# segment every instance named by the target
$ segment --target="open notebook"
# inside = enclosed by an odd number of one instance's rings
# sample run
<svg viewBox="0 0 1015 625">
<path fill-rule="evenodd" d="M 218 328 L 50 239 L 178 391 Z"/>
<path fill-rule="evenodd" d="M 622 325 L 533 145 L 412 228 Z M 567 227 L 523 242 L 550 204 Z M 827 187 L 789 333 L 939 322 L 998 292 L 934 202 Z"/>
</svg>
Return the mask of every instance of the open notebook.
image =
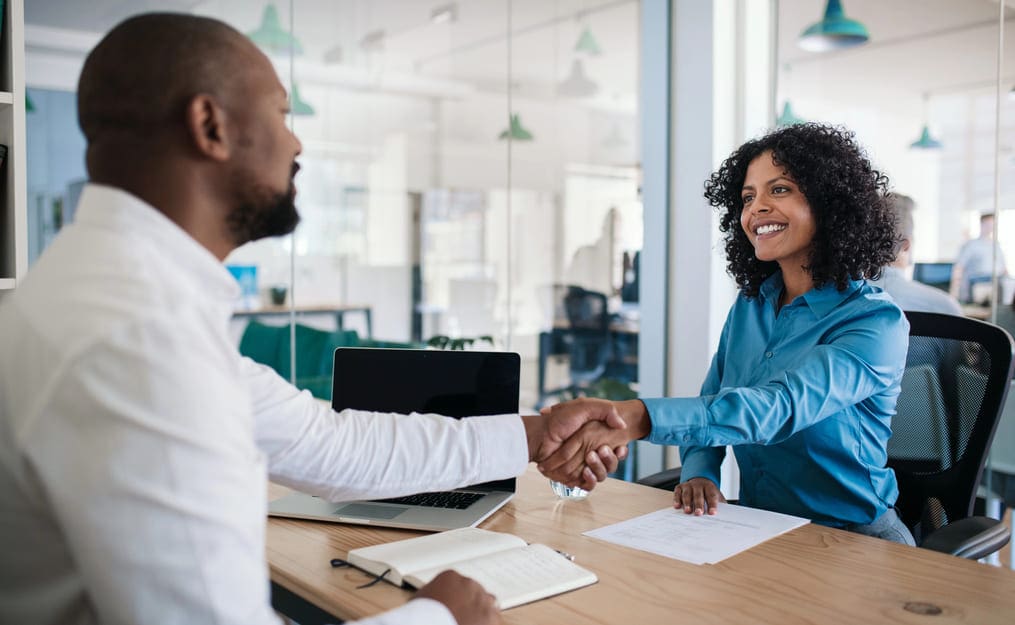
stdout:
<svg viewBox="0 0 1015 625">
<path fill-rule="evenodd" d="M 441 533 L 351 550 L 347 559 L 348 564 L 396 584 L 420 588 L 442 572 L 450 569 L 476 580 L 495 597 L 499 609 L 506 609 L 589 585 L 599 581 L 594 573 L 575 564 L 562 554 L 544 545 L 527 543 L 517 536 L 474 528 L 462 528 Z"/>
</svg>

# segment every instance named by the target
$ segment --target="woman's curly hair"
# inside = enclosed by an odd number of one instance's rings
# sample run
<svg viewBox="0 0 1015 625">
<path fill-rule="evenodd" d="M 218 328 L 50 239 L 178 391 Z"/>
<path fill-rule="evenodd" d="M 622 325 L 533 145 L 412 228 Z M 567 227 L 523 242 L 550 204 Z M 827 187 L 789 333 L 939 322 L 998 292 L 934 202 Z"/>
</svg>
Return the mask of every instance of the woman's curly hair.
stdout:
<svg viewBox="0 0 1015 625">
<path fill-rule="evenodd" d="M 740 222 L 743 205 L 741 194 L 749 164 L 761 154 L 771 151 L 776 164 L 784 168 L 796 183 L 806 199 L 814 216 L 816 229 L 807 267 L 816 286 L 834 284 L 842 291 L 850 279 L 877 279 L 883 267 L 893 261 L 899 238 L 896 221 L 887 197 L 888 178 L 872 166 L 851 132 L 842 128 L 812 123 L 805 123 L 778 129 L 762 137 L 749 141 L 736 150 L 705 183 L 705 197 L 711 205 L 721 211 L 720 231 L 724 233 L 728 272 L 733 276 L 742 292 L 749 297 L 756 297 L 762 282 L 778 270 L 777 262 L 760 261 Z"/>
</svg>

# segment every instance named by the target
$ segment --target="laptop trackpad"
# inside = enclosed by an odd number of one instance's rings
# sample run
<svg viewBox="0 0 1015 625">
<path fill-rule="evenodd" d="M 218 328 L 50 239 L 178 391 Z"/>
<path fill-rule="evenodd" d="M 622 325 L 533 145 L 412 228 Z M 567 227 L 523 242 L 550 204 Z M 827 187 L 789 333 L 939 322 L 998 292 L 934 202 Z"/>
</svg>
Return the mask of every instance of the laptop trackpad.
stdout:
<svg viewBox="0 0 1015 625">
<path fill-rule="evenodd" d="M 363 517 L 385 519 L 393 519 L 404 512 L 409 508 L 390 506 L 385 506 L 357 503 L 353 503 L 338 507 L 334 513 L 343 516 L 348 516 Z"/>
</svg>

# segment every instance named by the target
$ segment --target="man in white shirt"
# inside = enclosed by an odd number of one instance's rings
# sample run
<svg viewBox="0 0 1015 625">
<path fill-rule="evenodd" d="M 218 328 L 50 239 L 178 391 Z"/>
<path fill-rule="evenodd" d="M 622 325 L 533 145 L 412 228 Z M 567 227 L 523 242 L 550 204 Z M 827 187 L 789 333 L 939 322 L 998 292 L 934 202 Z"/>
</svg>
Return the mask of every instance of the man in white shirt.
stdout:
<svg viewBox="0 0 1015 625">
<path fill-rule="evenodd" d="M 0 622 L 29 624 L 70 623 L 278 623 L 270 605 L 264 546 L 267 478 L 332 500 L 385 497 L 515 476 L 531 461 L 544 458 L 583 423 L 506 415 L 458 421 L 435 416 L 405 416 L 331 411 L 266 368 L 240 356 L 226 331 L 238 286 L 220 263 L 233 248 L 255 239 L 290 232 L 298 222 L 293 181 L 300 144 L 286 126 L 287 97 L 267 58 L 237 31 L 213 19 L 155 13 L 126 20 L 107 35 L 85 60 L 78 91 L 79 120 L 88 142 L 87 165 L 92 182 L 84 190 L 75 223 L 63 232 L 0 309 Z M 363 623 L 495 623 L 500 619 L 490 597 L 473 581 L 451 573 L 442 575 L 403 607 L 368 619 Z M 592 457 L 583 479 L 587 489 L 617 465 L 603 449 L 606 464 Z"/>
<path fill-rule="evenodd" d="M 885 268 L 881 278 L 871 282 L 889 293 L 902 310 L 942 313 L 962 316 L 962 310 L 958 302 L 946 292 L 913 280 L 906 274 L 913 263 L 912 245 L 914 229 L 913 200 L 905 195 L 893 193 L 890 198 L 891 207 L 895 214 L 900 240 L 894 262 Z"/>
</svg>

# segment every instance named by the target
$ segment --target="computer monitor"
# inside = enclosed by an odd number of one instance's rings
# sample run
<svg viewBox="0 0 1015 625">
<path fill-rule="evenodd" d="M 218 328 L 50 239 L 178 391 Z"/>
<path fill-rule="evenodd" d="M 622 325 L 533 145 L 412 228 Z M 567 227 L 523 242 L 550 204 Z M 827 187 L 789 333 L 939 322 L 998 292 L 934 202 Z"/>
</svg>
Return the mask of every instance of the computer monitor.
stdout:
<svg viewBox="0 0 1015 625">
<path fill-rule="evenodd" d="M 949 290 L 951 278 L 953 263 L 947 262 L 933 262 L 925 263 L 915 263 L 913 273 L 914 280 L 945 291 Z"/>
</svg>

